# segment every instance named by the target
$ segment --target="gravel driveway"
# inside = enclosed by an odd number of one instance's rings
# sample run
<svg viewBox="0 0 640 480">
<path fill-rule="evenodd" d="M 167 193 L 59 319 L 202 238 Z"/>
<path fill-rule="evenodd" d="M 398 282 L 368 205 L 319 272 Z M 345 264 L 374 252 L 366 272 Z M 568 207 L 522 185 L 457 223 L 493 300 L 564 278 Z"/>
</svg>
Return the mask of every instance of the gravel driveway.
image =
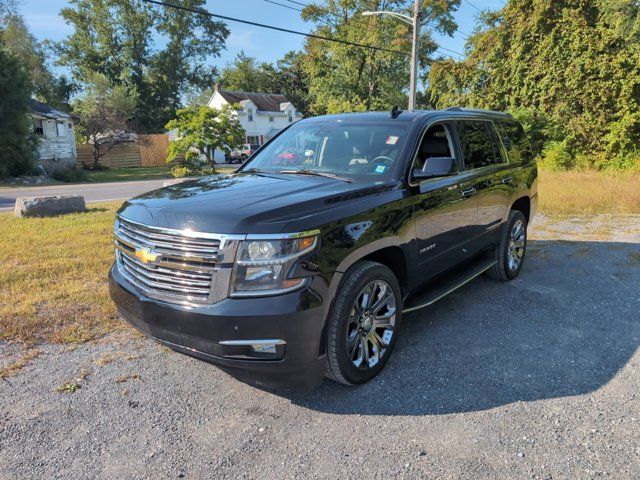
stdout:
<svg viewBox="0 0 640 480">
<path fill-rule="evenodd" d="M 406 316 L 397 347 L 385 370 L 375 381 L 355 389 L 328 382 L 313 392 L 268 392 L 245 385 L 210 365 L 172 352 L 135 334 L 107 338 L 69 351 L 62 347 L 44 346 L 43 354 L 17 375 L 0 384 L 0 478 L 152 479 L 169 478 L 453 478 L 632 479 L 640 477 L 640 216 L 555 219 L 541 217 L 536 222 L 523 271 L 517 280 L 504 284 L 480 277 L 432 307 Z M 73 379 L 82 387 L 73 393 L 59 393 L 56 388 Z"/>
</svg>

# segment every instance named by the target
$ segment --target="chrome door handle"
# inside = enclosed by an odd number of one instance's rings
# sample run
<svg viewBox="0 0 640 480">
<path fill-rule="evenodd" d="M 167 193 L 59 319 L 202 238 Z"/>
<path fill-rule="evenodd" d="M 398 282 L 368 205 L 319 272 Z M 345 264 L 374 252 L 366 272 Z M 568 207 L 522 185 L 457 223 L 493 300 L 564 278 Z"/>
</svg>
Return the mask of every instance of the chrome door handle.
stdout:
<svg viewBox="0 0 640 480">
<path fill-rule="evenodd" d="M 464 197 L 468 197 L 474 194 L 477 190 L 475 188 L 471 188 L 467 190 L 461 192 L 461 195 Z"/>
<path fill-rule="evenodd" d="M 508 177 L 505 177 L 500 181 L 504 184 L 510 184 L 512 180 L 512 177 L 510 176 L 506 176 Z"/>
</svg>

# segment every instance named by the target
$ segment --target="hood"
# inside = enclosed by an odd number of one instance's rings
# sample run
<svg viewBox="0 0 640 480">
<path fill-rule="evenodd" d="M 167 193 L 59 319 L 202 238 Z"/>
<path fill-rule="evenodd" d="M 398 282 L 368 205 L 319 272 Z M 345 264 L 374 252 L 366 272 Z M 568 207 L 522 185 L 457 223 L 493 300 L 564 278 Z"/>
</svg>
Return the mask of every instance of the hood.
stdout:
<svg viewBox="0 0 640 480">
<path fill-rule="evenodd" d="M 238 173 L 229 175 L 217 175 L 183 183 L 152 191 L 127 201 L 119 211 L 123 217 L 144 224 L 159 227 L 217 233 L 274 233 L 299 231 L 314 228 L 362 209 L 373 207 L 371 199 L 393 190 L 396 182 L 348 183 L 338 180 L 314 176 L 261 173 Z"/>
</svg>

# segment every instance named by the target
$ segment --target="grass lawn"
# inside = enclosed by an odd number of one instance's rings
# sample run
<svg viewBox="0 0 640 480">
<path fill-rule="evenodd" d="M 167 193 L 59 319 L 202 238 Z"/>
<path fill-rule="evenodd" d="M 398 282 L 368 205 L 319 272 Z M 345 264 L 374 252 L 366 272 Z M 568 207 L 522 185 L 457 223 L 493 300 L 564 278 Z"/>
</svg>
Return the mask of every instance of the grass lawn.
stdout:
<svg viewBox="0 0 640 480">
<path fill-rule="evenodd" d="M 133 168 L 117 168 L 94 171 L 86 171 L 86 179 L 80 182 L 95 182 L 99 183 L 125 181 L 163 179 L 172 177 L 168 167 L 137 167 Z"/>
<path fill-rule="evenodd" d="M 615 173 L 593 172 L 554 172 L 541 170 L 539 178 L 539 208 L 541 212 L 553 215 L 607 213 L 630 214 L 640 214 L 640 173 Z"/>
<path fill-rule="evenodd" d="M 125 181 L 134 181 L 173 178 L 168 167 L 134 167 L 132 168 L 118 168 L 95 171 L 86 171 L 86 179 L 80 182 L 95 182 L 99 183 Z M 221 165 L 216 168 L 217 173 L 229 173 L 235 170 L 237 167 L 226 165 Z M 209 174 L 209 170 L 202 173 Z"/>
<path fill-rule="evenodd" d="M 51 218 L 17 219 L 11 213 L 0 214 L 0 299 L 0 339 L 19 341 L 30 348 L 44 342 L 67 343 L 80 342 L 95 338 L 115 328 L 125 328 L 124 323 L 117 319 L 116 311 L 108 296 L 107 273 L 113 258 L 113 224 L 115 212 L 121 202 L 92 204 L 88 212 Z M 601 173 L 551 172 L 542 171 L 540 178 L 540 210 L 547 214 L 631 213 L 640 214 L 640 175 L 610 175 Z"/>
<path fill-rule="evenodd" d="M 107 273 L 114 255 L 113 240 L 113 224 L 115 212 L 121 203 L 92 204 L 88 212 L 48 218 L 16 218 L 10 213 L 0 214 L 0 293 L 0 340 L 16 340 L 30 346 L 45 342 L 64 343 L 80 342 L 95 338 L 123 324 L 117 320 L 116 311 L 108 296 Z"/>
<path fill-rule="evenodd" d="M 136 181 L 151 180 L 173 178 L 168 167 L 130 167 L 128 168 L 117 168 L 94 171 L 82 171 L 82 177 L 76 180 L 63 182 L 51 179 L 47 180 L 42 186 L 59 184 L 64 185 L 74 183 L 101 183 L 127 181 Z M 22 188 L 26 187 L 39 186 L 31 184 L 26 185 L 20 182 L 12 184 L 7 180 L 0 180 L 0 189 L 5 188 Z M 216 173 L 231 173 L 237 169 L 237 165 L 220 164 L 216 166 Z M 212 173 L 210 170 L 205 170 L 201 175 L 208 175 Z"/>
</svg>

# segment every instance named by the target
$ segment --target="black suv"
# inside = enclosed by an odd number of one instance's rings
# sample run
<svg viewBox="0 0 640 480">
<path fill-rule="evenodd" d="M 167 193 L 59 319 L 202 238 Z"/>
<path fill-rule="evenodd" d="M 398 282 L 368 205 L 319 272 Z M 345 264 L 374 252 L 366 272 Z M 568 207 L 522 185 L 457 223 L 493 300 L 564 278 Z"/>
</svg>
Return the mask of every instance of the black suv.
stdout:
<svg viewBox="0 0 640 480">
<path fill-rule="evenodd" d="M 174 350 L 216 363 L 242 379 L 270 386 L 315 386 L 326 376 L 349 385 L 367 382 L 383 369 L 398 338 L 402 314 L 425 307 L 484 272 L 501 281 L 517 277 L 525 256 L 528 226 L 537 208 L 537 172 L 523 128 L 508 114 L 454 108 L 443 111 L 358 113 L 311 118 L 293 124 L 258 150 L 235 174 L 212 176 L 154 191 L 126 202 L 118 212 L 115 227 L 116 260 L 110 272 L 111 295 L 123 316 L 142 331 Z"/>
</svg>

